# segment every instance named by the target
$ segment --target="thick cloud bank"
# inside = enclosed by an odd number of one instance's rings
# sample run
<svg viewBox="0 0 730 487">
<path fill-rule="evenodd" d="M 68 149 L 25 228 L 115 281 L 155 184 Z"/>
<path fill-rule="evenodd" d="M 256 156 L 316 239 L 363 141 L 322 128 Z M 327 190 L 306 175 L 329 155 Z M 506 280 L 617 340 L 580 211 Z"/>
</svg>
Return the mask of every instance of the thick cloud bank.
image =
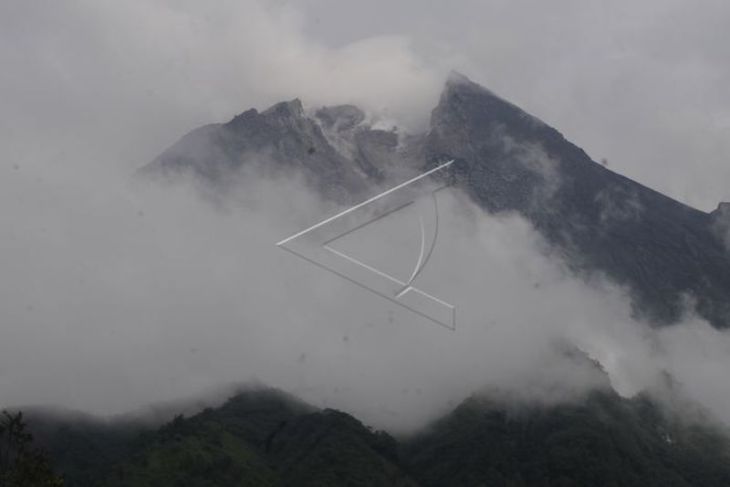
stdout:
<svg viewBox="0 0 730 487">
<path fill-rule="evenodd" d="M 730 421 L 726 398 L 730 396 L 724 373 L 730 365 L 730 337 L 697 320 L 655 332 L 631 319 L 628 302 L 620 290 L 601 282 L 589 285 L 570 277 L 555 258 L 550 258 L 535 232 L 520 217 L 487 215 L 454 190 L 440 192 L 440 235 L 434 255 L 418 281 L 418 286 L 457 305 L 457 329 L 454 333 L 278 249 L 273 243 L 337 210 L 310 193 L 295 178 L 259 179 L 253 169 L 244 175 L 241 190 L 214 204 L 189 185 L 135 188 L 99 177 L 92 182 L 39 180 L 19 170 L 7 174 L 1 207 L 24 207 L 22 219 L 3 216 L 3 227 L 11 229 L 1 245 L 3 336 L 0 352 L 0 387 L 6 405 L 53 403 L 99 413 L 121 413 L 148 403 L 195 395 L 225 383 L 257 381 L 286 389 L 316 404 L 346 409 L 377 425 L 399 428 L 415 427 L 477 390 L 496 388 L 522 399 L 550 402 L 572 400 L 594 387 L 606 387 L 604 375 L 592 364 L 569 353 L 575 346 L 603 365 L 613 387 L 625 396 L 660 385 L 667 370 L 694 399 Z M 405 273 L 418 245 L 418 215 L 415 209 L 391 215 L 340 245 L 378 267 Z"/>
<path fill-rule="evenodd" d="M 0 5 L 0 60 L 7 69 L 0 70 L 0 229 L 0 406 L 49 403 L 101 413 L 119 413 L 153 402 L 194 395 L 222 384 L 254 380 L 286 389 L 316 404 L 345 409 L 380 427 L 416 427 L 476 390 L 497 388 L 519 397 L 542 401 L 571 400 L 592 387 L 606 387 L 604 377 L 593 365 L 566 352 L 577 346 L 608 371 L 611 386 L 626 396 L 646 388 L 660 388 L 667 371 L 687 395 L 730 423 L 730 387 L 724 377 L 730 366 L 730 338 L 691 315 L 679 326 L 654 331 L 632 320 L 624 292 L 599 279 L 590 284 L 571 278 L 527 224 L 516 216 L 488 216 L 453 190 L 439 195 L 442 229 L 435 253 L 417 284 L 457 305 L 457 332 L 451 332 L 279 250 L 273 243 L 338 210 L 305 190 L 296 177 L 262 180 L 254 170 L 244 175 L 240 190 L 221 203 L 209 201 L 190 185 L 139 188 L 129 185 L 129 174 L 188 129 L 212 121 L 223 120 L 244 109 L 298 96 L 310 104 L 354 102 L 412 129 L 422 128 L 435 101 L 446 63 L 500 67 L 496 46 L 512 46 L 501 68 L 533 46 L 494 42 L 480 52 L 468 22 L 463 30 L 471 40 L 460 56 L 440 56 L 459 47 L 442 50 L 443 29 L 431 44 L 388 33 L 333 46 L 310 35 L 312 15 L 287 4 L 221 2 L 212 7 L 193 2 L 54 2 L 37 9 L 27 2 L 11 1 Z M 404 214 L 362 231 L 374 264 L 396 266 L 412 260 L 418 236 L 415 215 Z M 584 118 L 547 105 L 570 106 L 548 88 L 559 85 L 556 77 L 535 89 L 524 80 L 540 78 L 495 68 L 498 89 L 515 80 L 518 99 L 573 127 L 590 125 Z M 689 150 L 718 181 L 727 181 L 716 162 L 725 149 L 720 142 L 713 149 Z M 613 113 L 597 126 L 631 119 L 631 113 Z M 666 115 L 682 128 L 696 119 Z M 695 141 L 705 126 L 701 119 L 690 133 Z M 706 196 L 697 190 L 685 199 L 698 202 Z M 713 96 L 708 105 L 724 106 Z"/>
</svg>

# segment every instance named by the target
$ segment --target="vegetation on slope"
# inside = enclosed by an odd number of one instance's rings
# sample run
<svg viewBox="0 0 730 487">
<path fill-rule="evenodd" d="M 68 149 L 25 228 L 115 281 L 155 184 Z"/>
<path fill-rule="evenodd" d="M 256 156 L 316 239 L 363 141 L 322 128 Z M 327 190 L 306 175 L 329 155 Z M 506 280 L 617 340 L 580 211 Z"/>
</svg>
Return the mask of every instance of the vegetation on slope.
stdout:
<svg viewBox="0 0 730 487">
<path fill-rule="evenodd" d="M 189 487 L 276 486 L 316 487 L 381 486 L 396 487 L 487 486 L 614 486 L 709 487 L 730 485 L 730 451 L 727 437 L 712 427 L 686 423 L 663 412 L 656 404 L 644 397 L 628 400 L 611 393 L 595 393 L 580 402 L 552 406 L 516 405 L 474 396 L 417 435 L 399 442 L 386 433 L 371 430 L 350 415 L 332 410 L 318 410 L 274 390 L 259 390 L 238 394 L 223 405 L 187 418 L 179 416 L 159 429 L 144 432 L 120 444 L 119 431 L 97 429 L 95 438 L 88 428 L 82 436 L 67 424 L 47 437 L 58 466 L 70 487 L 183 486 Z M 81 437 L 101 453 L 96 461 L 93 452 L 75 445 Z"/>
</svg>

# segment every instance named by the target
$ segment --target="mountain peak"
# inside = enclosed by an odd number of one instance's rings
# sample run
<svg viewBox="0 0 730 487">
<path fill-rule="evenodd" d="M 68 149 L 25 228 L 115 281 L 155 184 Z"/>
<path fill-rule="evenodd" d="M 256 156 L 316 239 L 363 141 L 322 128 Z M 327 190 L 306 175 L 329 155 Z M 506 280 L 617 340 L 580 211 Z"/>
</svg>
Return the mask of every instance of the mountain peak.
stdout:
<svg viewBox="0 0 730 487">
<path fill-rule="evenodd" d="M 632 290 L 637 316 L 659 324 L 676 322 L 682 315 L 684 306 L 678 297 L 689 293 L 697 298 L 696 310 L 718 328 L 730 327 L 730 304 L 726 298 L 730 290 L 730 258 L 725 247 L 730 218 L 720 218 L 730 213 L 730 205 L 722 205 L 711 215 L 694 210 L 611 171 L 592 160 L 582 149 L 565 139 L 560 132 L 454 70 L 449 76 L 437 107 L 432 110 L 430 132 L 408 139 L 368 126 L 364 112 L 351 104 L 320 108 L 312 117 L 305 114 L 299 98 L 275 104 L 261 113 L 252 108 L 225 124 L 214 124 L 194 130 L 154 160 L 145 173 L 191 170 L 212 182 L 225 184 L 231 174 L 257 154 L 266 154 L 266 160 L 303 172 L 308 181 L 327 198 L 350 204 L 395 174 L 403 181 L 415 170 L 453 159 L 454 181 L 484 209 L 494 212 L 519 212 L 557 249 L 581 271 L 599 271 Z M 644 251 L 651 245 L 672 251 Z M 719 242 L 716 233 L 721 230 L 723 239 Z"/>
<path fill-rule="evenodd" d="M 261 113 L 265 116 L 279 118 L 297 118 L 303 116 L 304 112 L 301 100 L 298 98 L 293 99 L 293 100 L 276 103 Z"/>
<path fill-rule="evenodd" d="M 425 149 L 429 163 L 453 159 L 458 180 L 479 205 L 491 211 L 517 211 L 525 217 L 555 246 L 583 268 L 600 270 L 620 284 L 631 287 L 636 316 L 658 324 L 674 323 L 682 316 L 683 306 L 677 297 L 687 293 L 697 297 L 697 311 L 719 329 L 730 326 L 730 305 L 725 298 L 730 287 L 727 277 L 730 260 L 714 234 L 721 230 L 725 243 L 730 227 L 730 205 L 722 205 L 711 215 L 714 223 L 706 215 L 608 170 L 592 160 L 582 149 L 565 139 L 561 133 L 515 105 L 495 95 L 460 73 L 452 71 L 437 106 L 433 111 Z M 646 254 L 640 250 L 650 241 L 659 248 L 674 244 L 676 250 L 670 260 L 658 253 Z"/>
<path fill-rule="evenodd" d="M 730 217 L 730 202 L 720 202 L 715 210 L 713 210 L 712 214 L 717 216 L 719 217 L 723 217 L 727 216 Z"/>
<path fill-rule="evenodd" d="M 511 103 L 457 71 L 450 71 L 437 106 L 432 112 L 431 125 L 432 129 L 441 127 L 465 124 L 471 128 L 479 127 L 485 134 L 493 131 L 489 128 L 506 127 L 508 132 L 541 132 L 533 135 L 538 139 L 542 139 L 544 135 L 545 124 L 534 116 L 530 115 L 517 106 Z M 484 128 L 490 129 L 485 133 Z"/>
<path fill-rule="evenodd" d="M 455 70 L 451 70 L 447 77 L 447 84 L 468 83 L 474 84 L 473 81 L 461 72 Z"/>
<path fill-rule="evenodd" d="M 275 125 L 287 125 L 293 122 L 304 118 L 304 112 L 302 104 L 298 97 L 292 100 L 276 103 L 260 113 L 254 108 L 249 109 L 234 117 L 228 124 L 229 127 L 239 130 L 243 129 L 251 124 L 255 125 L 261 122 L 262 120 Z"/>
<path fill-rule="evenodd" d="M 447 77 L 442 96 L 450 94 L 459 93 L 468 94 L 466 93 L 479 94 L 503 100 L 490 90 L 475 82 L 465 75 L 452 69 Z"/>
</svg>

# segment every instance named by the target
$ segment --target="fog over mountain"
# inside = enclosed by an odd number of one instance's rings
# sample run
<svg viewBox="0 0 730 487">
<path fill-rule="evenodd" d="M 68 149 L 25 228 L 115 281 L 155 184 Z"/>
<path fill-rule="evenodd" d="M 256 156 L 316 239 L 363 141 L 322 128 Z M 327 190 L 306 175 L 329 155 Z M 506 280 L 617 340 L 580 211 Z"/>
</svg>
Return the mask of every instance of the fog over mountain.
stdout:
<svg viewBox="0 0 730 487">
<path fill-rule="evenodd" d="M 563 1 L 541 30 L 501 2 L 453 10 L 465 27 L 450 46 L 451 28 L 412 19 L 415 6 L 405 2 L 376 36 L 352 39 L 347 28 L 327 21 L 340 7 L 311 1 L 311 11 L 290 3 L 226 2 L 214 7 L 192 2 L 57 3 L 36 10 L 14 0 L 0 6 L 0 62 L 15 69 L 1 70 L 0 219 L 0 407 L 49 404 L 101 414 L 123 413 L 155 402 L 202 395 L 225 384 L 255 381 L 284 389 L 316 405 L 340 408 L 382 428 L 410 431 L 450 409 L 475 391 L 499 391 L 508 398 L 551 403 L 572 402 L 592 390 L 613 388 L 626 397 L 647 389 L 667 404 L 689 410 L 698 405 L 730 423 L 730 337 L 726 331 L 725 206 L 709 214 L 728 194 L 726 130 L 728 105 L 722 90 L 728 74 L 711 29 L 697 27 L 698 19 L 726 17 L 726 6 L 708 1 L 701 10 L 678 2 L 662 7 L 657 20 L 637 6 L 636 27 L 618 13 L 595 24 L 600 12 Z M 458 158 L 456 168 L 479 169 L 482 156 L 517 153 L 522 167 L 498 160 L 497 178 L 467 179 L 439 194 L 441 237 L 418 286 L 455 304 L 460 314 L 453 333 L 281 251 L 275 242 L 413 174 L 446 156 Z M 441 104 L 454 87 L 445 83 L 452 66 L 535 113 L 597 159 L 608 157 L 608 170 L 560 137 L 546 123 L 500 106 L 485 107 L 490 137 L 473 144 L 471 105 Z M 405 212 L 363 230 L 362 241 L 343 242 L 383 267 L 410 262 L 418 241 L 417 215 Z M 571 198 L 595 187 L 564 191 L 561 157 L 611 183 L 597 189 L 586 214 L 567 210 L 585 207 Z M 562 221 L 567 214 L 579 225 L 627 230 L 620 240 L 637 244 L 624 252 L 600 231 L 576 242 Z M 143 183 L 135 172 L 150 161 L 184 174 L 173 181 Z M 559 60 L 548 65 L 531 62 L 566 45 L 582 64 L 568 75 Z M 645 256 L 635 275 L 621 275 L 626 254 Z M 671 40 L 680 63 L 657 55 L 656 43 Z M 260 131 L 290 117 L 297 131 Z M 621 172 L 684 203 L 673 201 L 621 177 Z M 224 123 L 246 135 L 220 141 Z M 654 256 L 664 251 L 673 264 L 666 275 Z M 576 268 L 576 255 L 588 256 L 590 273 Z M 651 75 L 635 71 L 649 58 L 657 69 Z M 503 58 L 521 59 L 519 72 L 507 69 Z M 489 33 L 485 46 L 471 38 L 476 31 Z M 606 57 L 607 71 L 588 72 Z M 576 15 L 560 21 L 560 11 L 570 7 Z M 192 128 L 195 134 L 162 152 Z M 674 45 L 676 31 L 686 34 L 683 45 Z M 675 80 L 692 80 L 692 93 Z M 545 224 L 550 207 L 561 213 Z M 697 252 L 687 263 L 675 257 Z M 610 250 L 592 252 L 597 241 Z M 179 170 L 186 159 L 193 171 Z M 237 152 L 215 152 L 235 145 Z"/>
</svg>

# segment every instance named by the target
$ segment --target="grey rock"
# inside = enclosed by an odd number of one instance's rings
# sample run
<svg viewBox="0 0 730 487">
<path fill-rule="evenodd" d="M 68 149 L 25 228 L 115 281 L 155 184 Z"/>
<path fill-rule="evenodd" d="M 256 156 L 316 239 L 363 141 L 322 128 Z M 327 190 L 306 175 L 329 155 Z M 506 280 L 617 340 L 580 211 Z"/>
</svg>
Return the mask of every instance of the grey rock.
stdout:
<svg viewBox="0 0 730 487">
<path fill-rule="evenodd" d="M 190 174 L 219 188 L 235 183 L 243 167 L 257 162 L 261 170 L 279 174 L 294 170 L 303 174 L 308 182 L 325 196 L 343 202 L 352 202 L 369 192 L 389 176 L 400 171 L 410 174 L 415 173 L 416 167 L 407 167 L 408 151 L 399 145 L 397 133 L 373 129 L 362 124 L 366 115 L 359 109 L 350 105 L 320 108 L 312 118 L 306 114 L 299 99 L 273 105 L 261 113 L 251 108 L 226 123 L 208 125 L 191 131 L 139 171 L 141 177 L 174 178 L 182 174 Z"/>
<path fill-rule="evenodd" d="M 432 113 L 431 128 L 427 141 L 427 158 L 432 162 L 454 157 L 459 184 L 482 206 L 492 211 L 517 211 L 529 219 L 545 238 L 561 251 L 576 273 L 587 274 L 599 271 L 631 289 L 637 314 L 657 324 L 671 323 L 681 318 L 686 295 L 696 300 L 696 310 L 718 328 L 730 326 L 730 255 L 714 235 L 710 215 L 687 206 L 611 171 L 590 159 L 583 150 L 569 142 L 556 130 L 460 75 L 450 78 L 437 106 Z"/>
<path fill-rule="evenodd" d="M 365 120 L 365 113 L 360 109 L 353 105 L 340 105 L 331 107 L 323 107 L 317 110 L 315 115 L 327 129 L 332 129 L 338 132 L 350 130 L 361 123 Z"/>
<path fill-rule="evenodd" d="M 432 114 L 430 130 L 426 134 L 408 135 L 373 129 L 360 109 L 350 105 L 322 108 L 309 118 L 298 100 L 280 103 L 260 113 L 249 109 L 225 124 L 213 124 L 192 131 L 143 169 L 144 174 L 174 174 L 188 171 L 220 186 L 251 159 L 265 159 L 272 171 L 300 170 L 324 196 L 351 203 L 385 186 L 452 158 L 453 178 L 481 206 L 490 212 L 518 212 L 527 218 L 578 275 L 590 277 L 599 272 L 630 289 L 636 314 L 654 324 L 669 324 L 682 318 L 689 296 L 697 312 L 718 328 L 730 327 L 730 254 L 718 234 L 730 210 L 730 205 L 723 204 L 711 214 L 696 210 L 616 173 L 599 164 L 553 128 L 458 73 L 452 73 Z"/>
</svg>

